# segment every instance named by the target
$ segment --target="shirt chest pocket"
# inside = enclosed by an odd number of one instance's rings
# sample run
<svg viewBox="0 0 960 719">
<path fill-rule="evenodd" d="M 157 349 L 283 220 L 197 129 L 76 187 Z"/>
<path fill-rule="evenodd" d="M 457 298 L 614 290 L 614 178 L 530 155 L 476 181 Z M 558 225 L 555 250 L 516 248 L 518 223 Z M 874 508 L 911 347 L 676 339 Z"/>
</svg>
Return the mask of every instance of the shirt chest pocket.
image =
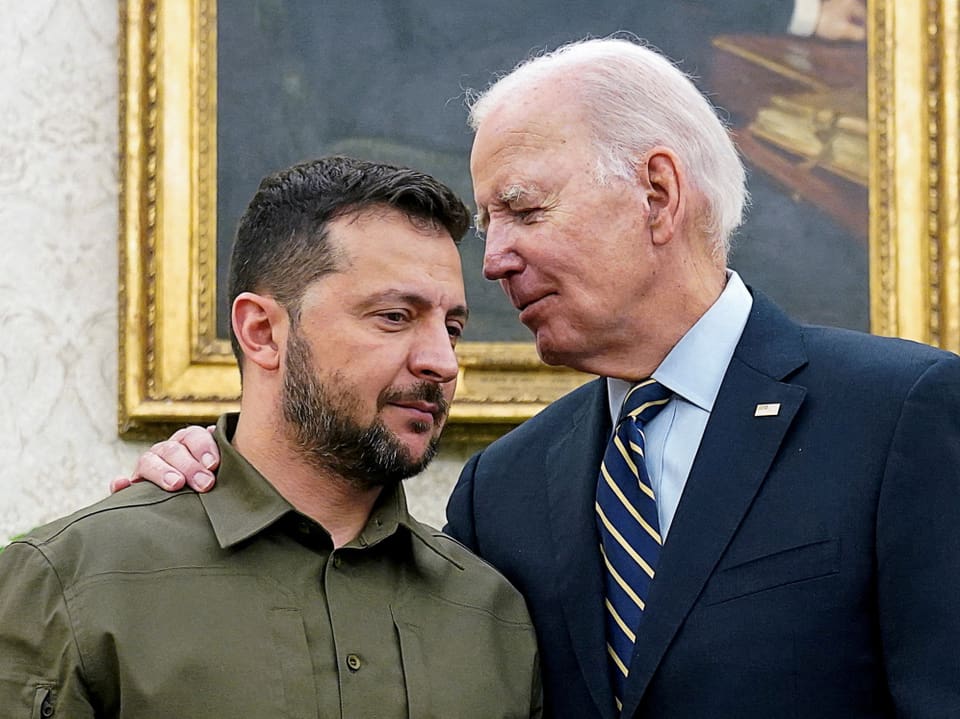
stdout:
<svg viewBox="0 0 960 719">
<path fill-rule="evenodd" d="M 124 714 L 142 718 L 180 716 L 219 716 L 316 718 L 316 696 L 311 661 L 301 614 L 274 583 L 259 577 L 182 569 L 151 574 L 101 577 L 80 587 L 74 600 L 83 618 L 78 624 L 78 640 L 92 692 L 104 706 L 123 706 Z"/>
<path fill-rule="evenodd" d="M 416 606 L 393 606 L 391 610 L 400 644 L 410 719 L 419 719 L 457 717 L 461 719 L 501 719 L 530 716 L 532 686 L 535 681 L 536 650 L 531 640 L 530 626 L 501 620 L 484 611 L 451 603 L 435 597 L 420 600 Z"/>
</svg>

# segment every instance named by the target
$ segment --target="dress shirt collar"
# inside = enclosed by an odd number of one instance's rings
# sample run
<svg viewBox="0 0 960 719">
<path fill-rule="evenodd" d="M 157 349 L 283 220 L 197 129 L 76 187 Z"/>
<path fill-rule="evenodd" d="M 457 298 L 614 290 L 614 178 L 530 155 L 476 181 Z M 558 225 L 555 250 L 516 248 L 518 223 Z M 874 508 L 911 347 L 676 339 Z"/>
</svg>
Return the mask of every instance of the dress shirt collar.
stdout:
<svg viewBox="0 0 960 719">
<path fill-rule="evenodd" d="M 681 397 L 707 412 L 711 411 L 725 374 L 751 310 L 753 299 L 736 271 L 728 270 L 726 286 L 717 300 L 678 342 L 653 373 L 652 377 Z M 612 424 L 616 424 L 617 416 L 627 392 L 633 383 L 621 379 L 607 378 L 607 389 Z"/>
<path fill-rule="evenodd" d="M 221 453 L 216 485 L 212 491 L 199 495 L 221 548 L 227 548 L 245 540 L 266 529 L 288 514 L 298 514 L 296 509 L 233 447 L 230 441 L 234 433 L 239 415 L 234 412 L 219 417 L 214 437 Z M 346 546 L 368 547 L 376 544 L 397 532 L 400 526 L 419 535 L 426 534 L 424 527 L 409 516 L 403 487 L 398 484 L 384 490 L 376 502 L 366 525 L 358 537 Z"/>
</svg>

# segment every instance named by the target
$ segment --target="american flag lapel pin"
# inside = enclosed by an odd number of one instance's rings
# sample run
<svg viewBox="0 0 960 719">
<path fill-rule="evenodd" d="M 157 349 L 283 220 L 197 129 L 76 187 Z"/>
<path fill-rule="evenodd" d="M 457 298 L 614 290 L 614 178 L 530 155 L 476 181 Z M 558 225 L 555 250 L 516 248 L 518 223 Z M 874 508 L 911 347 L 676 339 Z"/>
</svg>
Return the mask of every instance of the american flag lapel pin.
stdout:
<svg viewBox="0 0 960 719">
<path fill-rule="evenodd" d="M 755 410 L 754 417 L 770 417 L 777 416 L 780 411 L 780 403 L 764 403 L 762 404 L 757 404 Z"/>
</svg>

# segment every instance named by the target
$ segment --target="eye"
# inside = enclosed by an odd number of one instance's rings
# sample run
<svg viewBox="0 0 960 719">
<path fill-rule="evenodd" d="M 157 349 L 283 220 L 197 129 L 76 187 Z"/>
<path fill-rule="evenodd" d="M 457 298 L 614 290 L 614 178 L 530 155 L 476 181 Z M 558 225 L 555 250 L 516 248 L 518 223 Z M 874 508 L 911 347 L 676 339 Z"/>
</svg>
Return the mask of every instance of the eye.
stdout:
<svg viewBox="0 0 960 719">
<path fill-rule="evenodd" d="M 450 337 L 450 343 L 453 347 L 457 347 L 457 343 L 463 336 L 463 325 L 459 324 L 449 324 L 447 327 L 447 333 Z"/>
<path fill-rule="evenodd" d="M 515 213 L 522 223 L 528 224 L 537 221 L 539 218 L 542 208 L 535 207 L 533 208 L 528 208 L 516 210 Z"/>
<path fill-rule="evenodd" d="M 407 313 L 400 310 L 390 310 L 379 313 L 379 317 L 389 323 L 396 324 L 404 323 L 407 319 Z"/>
</svg>

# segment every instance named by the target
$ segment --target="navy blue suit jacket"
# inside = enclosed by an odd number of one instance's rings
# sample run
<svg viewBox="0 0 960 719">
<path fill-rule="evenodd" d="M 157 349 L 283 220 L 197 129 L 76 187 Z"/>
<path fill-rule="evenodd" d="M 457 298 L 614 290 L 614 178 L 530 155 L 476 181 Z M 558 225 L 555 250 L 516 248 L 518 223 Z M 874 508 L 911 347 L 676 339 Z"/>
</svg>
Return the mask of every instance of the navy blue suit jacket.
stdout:
<svg viewBox="0 0 960 719">
<path fill-rule="evenodd" d="M 846 331 L 796 325 L 757 292 L 750 318 L 724 379 L 662 554 L 633 658 L 623 716 L 668 718 L 773 718 L 960 717 L 960 395 L 960 357 L 918 344 Z M 448 504 L 448 531 L 498 568 L 525 594 L 539 634 L 548 717 L 614 717 L 605 650 L 601 568 L 593 507 L 597 472 L 610 429 L 604 382 L 598 379 L 576 390 L 469 460 Z M 780 404 L 777 416 L 754 417 L 757 404 Z"/>
</svg>

